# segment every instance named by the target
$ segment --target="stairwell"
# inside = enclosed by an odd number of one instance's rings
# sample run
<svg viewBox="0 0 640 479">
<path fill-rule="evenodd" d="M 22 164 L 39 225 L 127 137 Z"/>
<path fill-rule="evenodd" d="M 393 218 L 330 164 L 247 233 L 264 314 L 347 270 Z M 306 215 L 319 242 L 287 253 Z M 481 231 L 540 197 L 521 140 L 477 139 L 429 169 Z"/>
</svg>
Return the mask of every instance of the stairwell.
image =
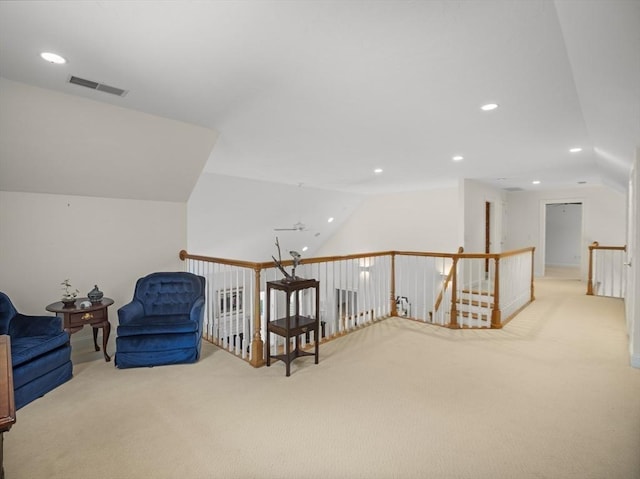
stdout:
<svg viewBox="0 0 640 479">
<path fill-rule="evenodd" d="M 493 283 L 489 280 L 482 280 L 465 286 L 457 293 L 456 310 L 457 322 L 459 327 L 468 328 L 491 328 L 491 317 L 494 306 Z"/>
</svg>

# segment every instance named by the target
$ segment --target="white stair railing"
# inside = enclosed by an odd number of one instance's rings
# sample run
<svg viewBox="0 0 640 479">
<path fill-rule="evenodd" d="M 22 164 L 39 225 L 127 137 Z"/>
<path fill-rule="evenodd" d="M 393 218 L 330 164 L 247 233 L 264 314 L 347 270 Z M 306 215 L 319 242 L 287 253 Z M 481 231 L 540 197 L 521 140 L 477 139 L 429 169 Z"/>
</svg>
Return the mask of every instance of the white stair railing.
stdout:
<svg viewBox="0 0 640 479">
<path fill-rule="evenodd" d="M 500 255 L 499 263 L 501 323 L 503 324 L 510 319 L 534 299 L 533 280 L 533 250 L 526 249 L 507 253 Z"/>
<path fill-rule="evenodd" d="M 626 246 L 601 246 L 598 242 L 594 242 L 589 247 L 589 267 L 587 291 L 587 295 L 595 295 L 622 298 L 626 296 L 626 272 L 624 266 L 626 259 Z"/>
<path fill-rule="evenodd" d="M 534 248 L 498 254 L 479 254 L 453 253 L 385 252 L 355 255 L 304 259 L 296 268 L 296 277 L 319 280 L 319 312 L 315 312 L 315 288 L 301 292 L 300 314 L 312 317 L 318 313 L 321 326 L 320 337 L 316 338 L 313 332 L 301 338 L 302 347 L 312 346 L 316 342 L 342 335 L 378 320 L 395 315 L 453 328 L 499 328 L 533 298 L 532 266 Z M 282 279 L 282 275 L 273 262 L 259 263 L 191 255 L 183 251 L 179 255 L 185 262 L 186 270 L 205 277 L 207 284 L 203 338 L 257 366 L 264 364 L 264 355 L 267 282 Z M 277 295 L 270 299 L 271 319 L 285 316 L 287 306 L 285 296 Z M 274 334 L 270 339 L 273 356 L 283 347 L 285 339 Z M 292 267 L 292 260 L 282 262 L 285 268 Z"/>
</svg>

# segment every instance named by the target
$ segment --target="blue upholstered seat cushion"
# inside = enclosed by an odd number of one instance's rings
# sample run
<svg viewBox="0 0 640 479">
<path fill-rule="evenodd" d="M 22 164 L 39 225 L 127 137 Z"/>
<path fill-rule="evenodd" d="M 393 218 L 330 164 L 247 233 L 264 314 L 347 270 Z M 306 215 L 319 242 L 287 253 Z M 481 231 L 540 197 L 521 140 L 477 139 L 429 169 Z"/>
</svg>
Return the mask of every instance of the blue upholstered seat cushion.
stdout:
<svg viewBox="0 0 640 479">
<path fill-rule="evenodd" d="M 200 336 L 194 332 L 189 333 L 173 334 L 150 334 L 131 336 L 118 336 L 116 340 L 117 354 L 132 352 L 140 353 L 142 354 L 147 353 L 152 357 L 154 353 L 165 351 L 186 349 L 191 348 L 195 354 L 198 344 L 201 340 Z"/>
<path fill-rule="evenodd" d="M 197 322 L 191 320 L 189 314 L 183 314 L 181 315 L 153 316 L 146 316 L 135 319 L 125 324 L 118 325 L 117 333 L 118 337 L 153 334 L 167 334 L 197 332 L 199 325 Z"/>
<path fill-rule="evenodd" d="M 24 362 L 13 368 L 14 389 L 18 389 L 27 384 L 41 377 L 46 376 L 52 371 L 68 363 L 69 365 L 69 372 L 71 372 L 71 364 L 70 360 L 71 348 L 69 344 L 64 345 L 46 353 L 46 354 L 35 359 Z"/>
<path fill-rule="evenodd" d="M 30 361 L 59 347 L 66 345 L 69 341 L 69 334 L 61 330 L 59 333 L 53 336 L 35 336 L 11 337 L 11 344 L 12 364 L 14 368 L 26 362 Z"/>
</svg>

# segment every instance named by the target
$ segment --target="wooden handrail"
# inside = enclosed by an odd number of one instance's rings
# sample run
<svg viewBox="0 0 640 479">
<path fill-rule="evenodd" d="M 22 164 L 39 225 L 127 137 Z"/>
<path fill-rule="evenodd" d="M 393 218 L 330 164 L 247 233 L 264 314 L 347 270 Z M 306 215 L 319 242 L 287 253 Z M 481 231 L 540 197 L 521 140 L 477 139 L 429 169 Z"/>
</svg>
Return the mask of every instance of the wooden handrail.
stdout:
<svg viewBox="0 0 640 479">
<path fill-rule="evenodd" d="M 208 262 L 213 262 L 227 265 L 243 267 L 254 269 L 257 267 L 261 269 L 265 269 L 272 268 L 276 266 L 275 262 L 271 261 L 261 262 L 255 262 L 198 255 L 191 254 L 184 250 L 180 250 L 179 256 L 181 260 L 191 259 Z M 363 253 L 338 256 L 331 256 L 307 258 L 302 259 L 298 264 L 311 264 L 327 262 L 348 260 L 391 255 L 397 252 L 392 251 L 383 251 L 385 252 Z M 293 265 L 293 260 L 285 259 L 280 263 L 284 266 L 289 266 Z"/>
<path fill-rule="evenodd" d="M 622 246 L 602 246 L 598 245 L 596 246 L 590 245 L 589 248 L 593 250 L 595 249 L 600 250 L 613 250 L 626 251 L 627 248 L 626 245 Z"/>
<path fill-rule="evenodd" d="M 339 255 L 307 258 L 303 258 L 299 264 L 310 264 L 366 258 L 370 257 L 389 256 L 394 255 L 449 258 L 480 259 L 492 259 L 503 258 L 534 250 L 534 247 L 530 247 L 513 250 L 501 253 L 464 253 L 461 246 L 457 253 L 420 252 L 408 251 L 389 251 L 362 253 L 347 255 Z M 261 269 L 273 268 L 276 264 L 272 261 L 262 262 L 255 262 L 190 254 L 186 250 L 181 250 L 179 256 L 181 260 L 191 259 L 253 269 L 257 267 Z M 293 260 L 282 260 L 282 266 L 290 266 L 293 264 Z M 612 249 L 620 247 L 605 247 Z"/>
</svg>

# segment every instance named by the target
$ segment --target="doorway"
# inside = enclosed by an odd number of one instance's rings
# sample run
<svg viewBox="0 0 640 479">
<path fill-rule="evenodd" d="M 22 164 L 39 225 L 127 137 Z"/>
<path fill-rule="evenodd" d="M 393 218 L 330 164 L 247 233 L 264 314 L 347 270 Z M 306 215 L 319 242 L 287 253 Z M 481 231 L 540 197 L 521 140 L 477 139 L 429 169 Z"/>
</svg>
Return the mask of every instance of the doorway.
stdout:
<svg viewBox="0 0 640 479">
<path fill-rule="evenodd" d="M 544 276 L 568 279 L 580 279 L 583 260 L 582 236 L 583 228 L 583 206 L 581 201 L 567 201 L 563 202 L 549 202 L 545 204 L 544 237 Z"/>
</svg>

